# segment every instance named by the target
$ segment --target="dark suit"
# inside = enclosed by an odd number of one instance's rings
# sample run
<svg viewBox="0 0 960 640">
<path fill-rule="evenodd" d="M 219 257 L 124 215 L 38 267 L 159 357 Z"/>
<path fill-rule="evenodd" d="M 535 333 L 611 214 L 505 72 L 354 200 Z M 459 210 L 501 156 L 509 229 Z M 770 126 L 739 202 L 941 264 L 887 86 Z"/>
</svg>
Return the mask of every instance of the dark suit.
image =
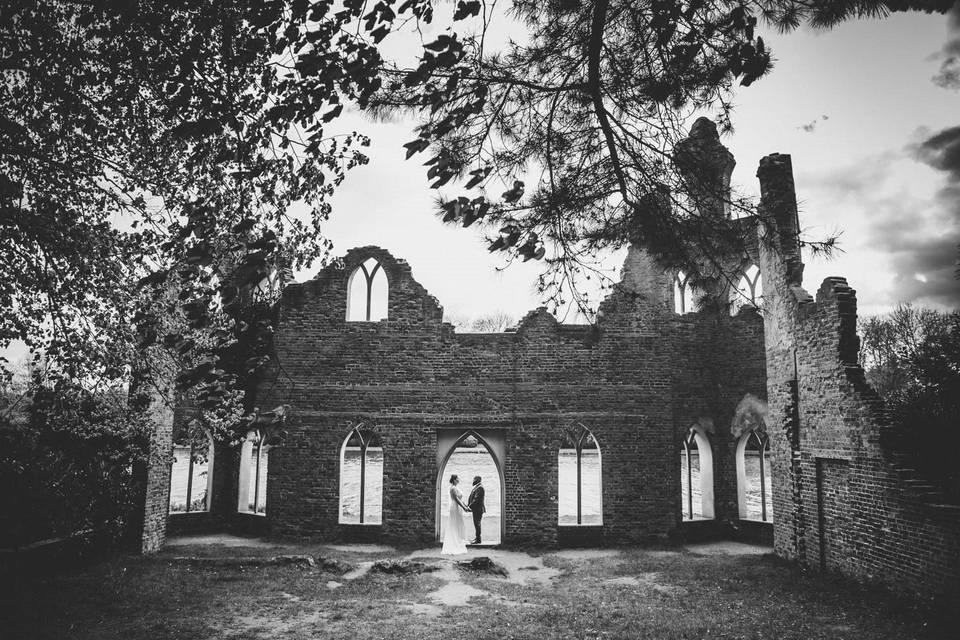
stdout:
<svg viewBox="0 0 960 640">
<path fill-rule="evenodd" d="M 485 492 L 482 484 L 476 484 L 473 488 L 468 498 L 467 506 L 472 512 L 476 535 L 474 540 L 478 543 L 481 539 L 481 520 L 485 509 L 484 500 Z"/>
</svg>

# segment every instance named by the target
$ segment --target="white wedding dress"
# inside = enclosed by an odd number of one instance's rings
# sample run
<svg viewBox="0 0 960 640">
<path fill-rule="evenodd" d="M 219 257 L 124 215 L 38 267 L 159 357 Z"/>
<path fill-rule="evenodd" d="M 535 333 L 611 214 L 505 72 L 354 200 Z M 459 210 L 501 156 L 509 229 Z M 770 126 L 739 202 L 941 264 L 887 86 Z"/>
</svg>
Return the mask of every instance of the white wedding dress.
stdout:
<svg viewBox="0 0 960 640">
<path fill-rule="evenodd" d="M 465 540 L 466 534 L 466 530 L 462 514 L 462 509 L 459 503 L 462 499 L 462 493 L 454 486 L 450 486 L 450 505 L 447 524 L 441 553 L 450 555 L 463 554 L 468 553 Z"/>
</svg>

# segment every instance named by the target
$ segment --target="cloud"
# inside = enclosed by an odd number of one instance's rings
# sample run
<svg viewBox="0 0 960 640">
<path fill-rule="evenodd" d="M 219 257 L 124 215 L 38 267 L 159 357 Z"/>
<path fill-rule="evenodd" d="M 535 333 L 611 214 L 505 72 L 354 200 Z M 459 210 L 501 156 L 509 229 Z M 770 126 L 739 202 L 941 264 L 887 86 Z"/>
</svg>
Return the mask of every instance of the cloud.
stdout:
<svg viewBox="0 0 960 640">
<path fill-rule="evenodd" d="M 866 157 L 855 163 L 839 169 L 832 167 L 826 170 L 812 171 L 808 169 L 805 173 L 818 189 L 826 191 L 828 196 L 833 199 L 843 198 L 862 199 L 869 196 L 874 190 L 876 185 L 885 182 L 895 171 L 895 164 L 903 159 L 903 152 L 887 151 L 882 153 Z"/>
<path fill-rule="evenodd" d="M 906 302 L 942 308 L 960 308 L 960 280 L 955 278 L 960 247 L 960 126 L 937 131 L 919 130 L 913 142 L 902 149 L 865 157 L 855 164 L 809 172 L 805 176 L 809 191 L 817 200 L 823 221 L 832 219 L 844 226 L 842 246 L 846 251 L 843 262 L 854 260 L 843 271 L 860 272 L 858 281 L 851 281 L 864 295 L 860 302 L 871 309 Z"/>
<path fill-rule="evenodd" d="M 878 247 L 889 252 L 894 273 L 894 295 L 897 300 L 950 308 L 960 308 L 960 282 L 955 278 L 956 261 L 960 244 L 960 229 L 955 216 L 939 207 L 935 212 L 919 218 L 898 212 L 898 217 L 886 220 L 875 235 Z M 956 195 L 960 198 L 960 188 L 956 188 Z"/>
<path fill-rule="evenodd" d="M 948 173 L 950 181 L 954 183 L 960 183 L 960 126 L 945 129 L 916 144 L 910 146 L 909 148 L 917 159 L 934 168 Z"/>
<path fill-rule="evenodd" d="M 942 60 L 940 70 L 933 79 L 934 83 L 944 88 L 953 89 L 960 89 L 960 0 L 958 0 L 948 13 L 948 36 L 947 41 L 935 57 Z"/>
<path fill-rule="evenodd" d="M 960 308 L 960 282 L 957 278 L 957 260 L 960 253 L 960 126 L 944 129 L 908 146 L 907 150 L 913 158 L 942 173 L 945 184 L 936 192 L 925 214 L 921 216 L 923 224 L 918 226 L 914 217 L 908 216 L 887 220 L 883 227 L 883 244 L 894 253 L 897 270 L 896 283 L 910 299 L 924 299 L 953 308 Z"/>
</svg>

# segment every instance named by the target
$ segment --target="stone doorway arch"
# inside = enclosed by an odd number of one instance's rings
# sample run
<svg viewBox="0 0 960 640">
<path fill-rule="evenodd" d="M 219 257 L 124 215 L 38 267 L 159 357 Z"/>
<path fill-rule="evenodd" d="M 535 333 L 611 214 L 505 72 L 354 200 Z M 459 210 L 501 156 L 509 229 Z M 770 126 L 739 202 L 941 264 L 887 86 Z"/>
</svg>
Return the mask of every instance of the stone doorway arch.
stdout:
<svg viewBox="0 0 960 640">
<path fill-rule="evenodd" d="M 446 514 L 444 507 L 447 503 L 444 499 L 448 484 L 448 464 L 459 447 L 471 438 L 476 440 L 476 446 L 483 449 L 491 458 L 496 471 L 494 477 L 480 473 L 461 474 L 461 487 L 465 501 L 469 493 L 473 475 L 481 475 L 486 489 L 486 509 L 490 517 L 484 516 L 484 542 L 490 541 L 495 544 L 503 543 L 505 533 L 505 486 L 504 463 L 506 450 L 505 433 L 500 429 L 476 429 L 459 427 L 437 429 L 437 470 L 436 485 L 435 540 L 442 541 L 442 520 Z M 470 522 L 467 533 L 472 533 L 473 529 Z M 489 521 L 495 517 L 499 520 L 498 524 Z M 496 533 L 496 539 L 489 537 L 490 533 Z M 491 505 L 491 498 L 495 499 L 496 505 Z M 489 528 L 490 524 L 495 527 L 493 531 Z"/>
</svg>

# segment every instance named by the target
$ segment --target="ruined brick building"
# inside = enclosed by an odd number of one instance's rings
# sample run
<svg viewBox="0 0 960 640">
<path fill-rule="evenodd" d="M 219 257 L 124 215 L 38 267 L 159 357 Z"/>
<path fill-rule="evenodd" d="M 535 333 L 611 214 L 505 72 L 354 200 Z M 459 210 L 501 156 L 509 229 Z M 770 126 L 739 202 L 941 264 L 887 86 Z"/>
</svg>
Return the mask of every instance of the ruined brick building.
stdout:
<svg viewBox="0 0 960 640">
<path fill-rule="evenodd" d="M 595 326 L 563 325 L 543 309 L 529 312 L 514 330 L 493 334 L 462 333 L 443 321 L 442 306 L 417 281 L 409 264 L 378 247 L 355 248 L 308 282 L 288 285 L 279 303 L 275 366 L 258 389 L 258 407 L 287 407 L 282 418 L 268 415 L 239 448 L 213 444 L 207 462 L 170 462 L 172 417 L 166 413 L 158 427 L 149 481 L 143 548 L 162 546 L 165 532 L 224 527 L 314 539 L 433 543 L 440 534 L 448 466 L 454 453 L 471 448 L 488 460 L 486 484 L 494 502 L 488 538 L 507 544 L 624 544 L 671 536 L 730 535 L 773 540 L 776 552 L 784 557 L 923 593 L 957 591 L 960 580 L 960 508 L 945 503 L 885 446 L 886 417 L 857 364 L 856 294 L 842 278 L 827 278 L 813 298 L 802 287 L 796 202 L 789 156 L 774 154 L 760 161 L 761 209 L 774 224 L 749 226 L 764 235 L 734 268 L 743 275 L 733 312 L 722 307 L 694 311 L 683 273 L 665 272 L 640 249 L 630 248 L 619 283 L 603 302 Z M 734 163 L 709 121 L 698 121 L 686 145 L 725 187 Z M 763 313 L 754 307 L 762 289 Z"/>
</svg>

